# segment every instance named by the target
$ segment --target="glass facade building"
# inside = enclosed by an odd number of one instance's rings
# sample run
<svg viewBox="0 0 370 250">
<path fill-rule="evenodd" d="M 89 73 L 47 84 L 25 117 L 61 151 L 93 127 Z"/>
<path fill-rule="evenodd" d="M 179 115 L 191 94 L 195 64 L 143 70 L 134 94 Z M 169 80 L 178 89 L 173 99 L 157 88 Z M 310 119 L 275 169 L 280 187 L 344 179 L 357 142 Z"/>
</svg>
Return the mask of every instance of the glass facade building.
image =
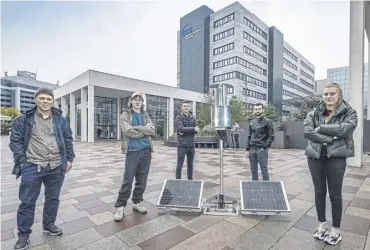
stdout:
<svg viewBox="0 0 370 250">
<path fill-rule="evenodd" d="M 338 83 L 341 87 L 343 91 L 344 99 L 348 101 L 349 83 L 349 66 L 345 66 L 345 67 L 332 68 L 327 70 L 327 78 L 329 83 L 333 82 Z M 364 105 L 368 105 L 369 101 L 368 96 L 369 96 L 368 91 L 369 91 L 368 86 L 368 80 L 369 82 L 368 73 L 368 63 L 366 63 L 364 67 Z"/>
</svg>

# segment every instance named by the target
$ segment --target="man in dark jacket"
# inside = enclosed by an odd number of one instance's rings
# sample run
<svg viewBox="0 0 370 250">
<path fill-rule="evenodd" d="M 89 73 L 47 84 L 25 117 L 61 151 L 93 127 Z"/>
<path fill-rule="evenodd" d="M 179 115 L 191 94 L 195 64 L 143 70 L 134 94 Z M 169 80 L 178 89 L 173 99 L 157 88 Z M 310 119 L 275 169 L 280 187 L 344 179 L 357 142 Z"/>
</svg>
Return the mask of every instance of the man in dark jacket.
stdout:
<svg viewBox="0 0 370 250">
<path fill-rule="evenodd" d="M 185 157 L 187 157 L 187 170 L 188 180 L 193 180 L 193 164 L 195 153 L 194 140 L 195 134 L 199 132 L 199 128 L 198 128 L 196 120 L 192 114 L 190 110 L 190 103 L 184 100 L 181 107 L 181 113 L 176 117 L 175 122 L 176 129 L 178 142 L 177 147 L 177 152 L 178 156 L 177 158 L 176 179 L 181 179 L 181 173 Z"/>
<path fill-rule="evenodd" d="M 10 138 L 10 148 L 13 154 L 14 162 L 13 174 L 18 178 L 21 176 L 21 181 L 19 189 L 19 198 L 21 202 L 19 206 L 17 214 L 18 240 L 13 249 L 26 249 L 29 241 L 29 237 L 34 220 L 36 202 L 40 193 L 42 183 L 44 183 L 45 189 L 45 200 L 43 214 L 43 231 L 51 235 L 58 235 L 63 233 L 62 229 L 58 228 L 55 223 L 59 206 L 59 197 L 64 178 L 64 174 L 72 169 L 72 162 L 75 156 L 73 146 L 72 132 L 66 118 L 62 116 L 62 111 L 52 107 L 54 100 L 53 92 L 45 88 L 41 88 L 36 92 L 35 97 L 36 107 L 15 119 L 12 125 L 12 132 Z"/>
<path fill-rule="evenodd" d="M 272 121 L 264 116 L 264 109 L 262 103 L 254 104 L 254 112 L 255 118 L 249 122 L 249 134 L 247 139 L 246 150 L 246 156 L 249 157 L 250 164 L 253 182 L 258 180 L 258 163 L 261 169 L 262 175 L 264 181 L 269 181 L 268 165 L 268 148 L 270 148 L 272 143 L 274 139 L 274 133 Z"/>
</svg>

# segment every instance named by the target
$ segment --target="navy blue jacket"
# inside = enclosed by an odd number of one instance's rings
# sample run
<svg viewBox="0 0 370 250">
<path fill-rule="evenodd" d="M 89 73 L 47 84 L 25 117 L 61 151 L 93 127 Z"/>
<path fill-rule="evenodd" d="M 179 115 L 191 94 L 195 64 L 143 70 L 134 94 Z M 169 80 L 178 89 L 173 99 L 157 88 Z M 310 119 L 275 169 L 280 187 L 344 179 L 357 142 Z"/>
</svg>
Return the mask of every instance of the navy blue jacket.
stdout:
<svg viewBox="0 0 370 250">
<path fill-rule="evenodd" d="M 194 147 L 194 138 L 196 133 L 195 128 L 197 124 L 196 120 L 190 111 L 188 116 L 185 116 L 182 112 L 176 117 L 175 121 L 175 125 L 177 133 L 178 145 L 176 146 L 187 148 Z"/>
<path fill-rule="evenodd" d="M 23 114 L 15 119 L 12 124 L 12 127 L 9 146 L 13 154 L 14 164 L 12 173 L 18 179 L 21 174 L 21 165 L 27 162 L 27 158 L 26 153 L 28 146 L 33 126 L 34 126 L 34 117 L 36 110 L 36 106 L 32 109 L 27 111 Z M 59 148 L 61 156 L 61 163 L 64 172 L 66 168 L 67 161 L 72 162 L 75 156 L 73 147 L 73 143 L 72 132 L 66 118 L 62 116 L 62 112 L 60 109 L 52 108 L 52 112 L 54 128 L 54 131 Z"/>
</svg>

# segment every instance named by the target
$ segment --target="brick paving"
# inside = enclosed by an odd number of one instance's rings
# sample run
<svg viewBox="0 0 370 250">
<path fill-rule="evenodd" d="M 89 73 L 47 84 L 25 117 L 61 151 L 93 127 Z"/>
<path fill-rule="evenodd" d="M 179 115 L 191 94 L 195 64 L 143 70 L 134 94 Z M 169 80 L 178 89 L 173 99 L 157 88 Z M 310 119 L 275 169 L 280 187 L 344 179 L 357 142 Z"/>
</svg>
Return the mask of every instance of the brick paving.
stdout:
<svg viewBox="0 0 370 250">
<path fill-rule="evenodd" d="M 272 174 L 272 179 L 284 181 L 292 212 L 291 216 L 251 216 L 225 217 L 194 214 L 164 213 L 158 211 L 155 205 L 165 178 L 173 178 L 176 161 L 176 149 L 167 147 L 158 142 L 153 157 L 151 170 L 145 195 L 145 204 L 148 208 L 148 214 L 140 215 L 133 211 L 131 202 L 126 208 L 124 221 L 118 223 L 113 221 L 114 203 L 122 180 L 124 157 L 120 152 L 119 142 L 110 141 L 90 144 L 75 142 L 76 159 L 73 170 L 67 174 L 62 191 L 57 223 L 64 231 L 63 236 L 55 237 L 44 235 L 41 230 L 43 191 L 38 199 L 34 225 L 29 249 L 39 250 L 54 249 L 68 250 L 73 249 L 97 249 L 101 250 L 128 249 L 142 250 L 157 249 L 187 250 L 228 249 L 290 250 L 305 249 L 313 250 L 320 249 L 370 250 L 369 230 L 370 224 L 370 157 L 365 155 L 366 166 L 362 168 L 347 168 L 343 189 L 344 209 L 342 232 L 343 241 L 335 247 L 327 246 L 322 242 L 313 239 L 312 232 L 316 226 L 316 216 L 312 183 L 303 150 L 270 150 L 269 164 Z M 1 249 L 12 249 L 16 239 L 16 211 L 19 203 L 18 196 L 19 182 L 11 175 L 12 159 L 8 145 L 8 137 L 2 137 L 1 173 Z M 219 157 L 217 149 L 197 149 L 195 164 L 195 178 L 205 180 L 204 198 L 218 194 L 218 184 L 219 172 L 218 161 Z M 239 180 L 248 180 L 250 176 L 248 164 L 244 156 L 244 150 L 225 152 L 225 195 L 239 199 Z M 330 204 L 328 200 L 327 215 L 331 219 Z M 186 166 L 182 174 L 186 177 Z"/>
</svg>

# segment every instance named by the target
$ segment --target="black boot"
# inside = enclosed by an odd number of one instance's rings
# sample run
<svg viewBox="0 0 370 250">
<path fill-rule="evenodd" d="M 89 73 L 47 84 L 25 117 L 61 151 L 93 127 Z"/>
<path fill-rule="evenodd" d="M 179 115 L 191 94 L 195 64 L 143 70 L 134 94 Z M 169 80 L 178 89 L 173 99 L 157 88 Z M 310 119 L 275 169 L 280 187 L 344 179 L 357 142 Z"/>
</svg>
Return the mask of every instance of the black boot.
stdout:
<svg viewBox="0 0 370 250">
<path fill-rule="evenodd" d="M 22 235 L 21 237 L 20 235 L 14 247 L 14 249 L 22 250 L 27 248 L 28 246 L 29 241 L 29 237 L 28 235 L 26 236 Z"/>
<path fill-rule="evenodd" d="M 46 228 L 43 229 L 44 233 L 47 233 L 51 235 L 55 236 L 59 235 L 63 233 L 63 230 L 60 228 L 54 225 L 51 225 Z"/>
</svg>

